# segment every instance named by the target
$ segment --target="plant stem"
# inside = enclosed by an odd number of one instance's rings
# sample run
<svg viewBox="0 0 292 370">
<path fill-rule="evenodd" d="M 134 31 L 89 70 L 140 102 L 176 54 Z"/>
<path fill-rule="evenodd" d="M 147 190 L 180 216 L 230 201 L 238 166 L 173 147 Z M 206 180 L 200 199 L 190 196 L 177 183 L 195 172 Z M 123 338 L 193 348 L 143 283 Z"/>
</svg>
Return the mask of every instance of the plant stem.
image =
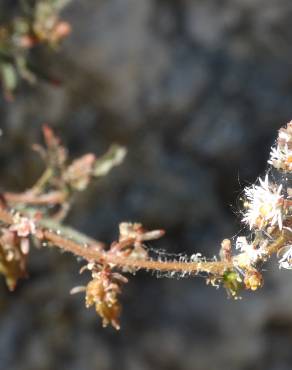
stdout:
<svg viewBox="0 0 292 370">
<path fill-rule="evenodd" d="M 129 257 L 123 257 L 116 255 L 104 250 L 102 243 L 96 241 L 76 231 L 66 227 L 43 220 L 38 223 L 36 237 L 42 240 L 44 239 L 50 242 L 55 246 L 61 249 L 72 253 L 89 261 L 94 261 L 107 264 L 112 264 L 122 268 L 130 268 L 136 270 L 141 269 L 164 272 L 175 272 L 183 274 L 194 275 L 201 272 L 205 272 L 213 275 L 222 276 L 226 270 L 236 267 L 241 267 L 246 258 L 246 253 L 241 253 L 233 257 L 229 262 L 225 261 L 198 261 L 198 262 L 184 261 L 186 262 L 176 261 L 140 260 Z M 268 246 L 268 256 L 278 251 L 281 247 L 287 243 L 287 236 L 282 232 L 279 237 L 272 243 Z M 13 216 L 8 212 L 0 207 L 0 221 L 10 225 L 14 223 Z M 129 239 L 129 245 L 135 241 Z M 77 241 L 70 239 L 75 238 Z"/>
<path fill-rule="evenodd" d="M 45 205 L 60 204 L 64 202 L 66 197 L 67 196 L 63 193 L 65 192 L 58 191 L 54 191 L 44 194 L 36 195 L 34 192 L 30 191 L 26 191 L 28 192 L 21 193 L 17 193 L 5 192 L 3 195 L 6 201 L 10 203 L 19 203 L 35 205 Z"/>
</svg>

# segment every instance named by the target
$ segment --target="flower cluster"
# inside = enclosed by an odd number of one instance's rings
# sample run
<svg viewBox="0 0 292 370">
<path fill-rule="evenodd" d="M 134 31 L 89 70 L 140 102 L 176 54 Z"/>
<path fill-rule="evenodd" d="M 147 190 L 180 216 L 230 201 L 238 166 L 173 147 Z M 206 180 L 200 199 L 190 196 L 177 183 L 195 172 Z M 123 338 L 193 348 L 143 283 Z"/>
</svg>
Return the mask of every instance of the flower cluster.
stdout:
<svg viewBox="0 0 292 370">
<path fill-rule="evenodd" d="M 100 267 L 95 265 L 92 270 L 92 275 L 93 279 L 89 282 L 85 290 L 86 294 L 85 302 L 87 307 L 94 305 L 97 313 L 102 318 L 102 322 L 104 327 L 110 324 L 116 329 L 120 329 L 119 319 L 121 308 L 118 297 L 121 292 L 121 285 L 128 282 L 127 278 L 116 272 L 112 272 L 109 267 Z"/>
<path fill-rule="evenodd" d="M 135 264 L 131 266 L 119 266 L 123 273 L 135 273 L 139 268 L 139 261 L 147 261 L 149 258 L 148 253 L 144 244 L 144 241 L 156 239 L 163 235 L 163 230 L 146 231 L 140 223 L 128 223 L 124 222 L 119 225 L 120 236 L 118 241 L 112 243 L 108 251 L 103 251 L 104 258 L 101 258 L 99 262 L 91 261 L 84 266 L 80 271 L 88 270 L 91 272 L 92 278 L 86 286 L 75 287 L 71 290 L 71 294 L 73 294 L 85 291 L 85 302 L 87 308 L 95 305 L 96 312 L 102 319 L 103 326 L 110 324 L 116 329 L 120 329 L 119 319 L 121 308 L 118 298 L 121 292 L 122 285 L 128 282 L 127 278 L 116 270 L 121 262 L 129 260 L 133 260 Z M 107 263 L 109 257 L 112 263 Z"/>
<path fill-rule="evenodd" d="M 276 146 L 271 148 L 270 158 L 268 162 L 270 164 L 276 169 L 281 170 L 288 172 L 292 172 L 292 121 L 287 124 L 287 126 L 280 129 L 278 137 Z"/>
<path fill-rule="evenodd" d="M 238 238 L 236 245 L 242 251 L 249 255 L 252 262 L 267 258 L 269 242 L 273 241 L 276 235 L 280 235 L 285 241 L 278 251 L 279 263 L 279 268 L 292 269 L 291 222 L 292 205 L 291 201 L 292 189 L 289 185 L 289 175 L 292 171 L 292 121 L 279 130 L 276 146 L 272 147 L 268 163 L 273 166 L 273 171 L 279 171 L 278 182 L 272 182 L 267 173 L 264 179 L 259 179 L 259 184 L 249 187 L 245 189 L 245 203 L 246 211 L 244 212 L 242 221 L 249 226 L 250 230 L 254 230 L 258 233 L 257 236 L 251 244 L 246 242 L 246 238 Z M 284 187 L 283 185 L 282 180 L 284 180 Z M 260 239 L 260 247 L 258 244 Z"/>
</svg>

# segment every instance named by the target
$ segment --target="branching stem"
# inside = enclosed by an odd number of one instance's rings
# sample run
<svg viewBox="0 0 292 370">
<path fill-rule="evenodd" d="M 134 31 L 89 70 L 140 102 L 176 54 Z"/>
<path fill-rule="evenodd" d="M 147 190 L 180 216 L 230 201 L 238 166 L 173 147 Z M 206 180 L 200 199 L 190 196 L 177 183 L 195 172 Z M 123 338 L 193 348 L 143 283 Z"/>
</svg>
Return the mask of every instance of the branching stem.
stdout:
<svg viewBox="0 0 292 370">
<path fill-rule="evenodd" d="M 76 236 L 88 243 L 81 243 L 70 239 L 74 235 L 63 235 L 71 232 L 64 228 L 53 231 L 44 227 L 40 224 L 37 229 L 36 237 L 42 240 L 46 240 L 62 250 L 70 252 L 77 256 L 81 257 L 88 261 L 102 262 L 104 264 L 110 264 L 115 265 L 121 268 L 130 268 L 136 270 L 141 269 L 164 272 L 175 272 L 192 275 L 203 272 L 218 276 L 222 276 L 226 270 L 241 266 L 245 258 L 246 253 L 241 253 L 235 256 L 229 261 L 201 261 L 197 262 L 185 261 L 162 261 L 149 259 L 145 260 L 140 260 L 132 258 L 120 257 L 118 255 L 109 253 L 103 249 L 103 244 L 93 239 L 87 237 L 80 233 Z M 287 238 L 282 233 L 268 248 L 269 256 L 275 253 L 287 242 Z M 0 211 L 0 222 L 11 225 L 14 221 L 12 215 L 2 208 Z M 129 245 L 135 241 L 129 239 Z"/>
</svg>

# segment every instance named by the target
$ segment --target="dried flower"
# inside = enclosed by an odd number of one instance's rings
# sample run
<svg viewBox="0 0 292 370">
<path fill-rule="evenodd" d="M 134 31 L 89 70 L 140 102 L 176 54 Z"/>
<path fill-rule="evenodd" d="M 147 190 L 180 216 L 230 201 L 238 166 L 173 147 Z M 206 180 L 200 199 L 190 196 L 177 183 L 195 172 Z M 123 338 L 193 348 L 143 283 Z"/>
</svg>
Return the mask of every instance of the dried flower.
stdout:
<svg viewBox="0 0 292 370">
<path fill-rule="evenodd" d="M 119 224 L 119 230 L 120 234 L 119 239 L 120 242 L 130 239 L 134 239 L 137 244 L 144 242 L 142 241 L 147 241 L 157 239 L 163 236 L 165 231 L 161 230 L 156 230 L 148 231 L 144 229 L 140 223 L 134 223 L 124 222 Z"/>
<path fill-rule="evenodd" d="M 263 286 L 263 279 L 261 274 L 259 271 L 255 270 L 249 270 L 251 271 L 247 271 L 244 277 L 244 280 L 245 288 L 254 291 Z"/>
<path fill-rule="evenodd" d="M 94 305 L 97 313 L 102 319 L 102 323 L 104 327 L 110 324 L 117 330 L 120 328 L 119 322 L 119 318 L 121 310 L 121 307 L 118 300 L 118 296 L 121 292 L 121 284 L 127 282 L 127 279 L 121 275 L 117 273 L 112 273 L 109 268 L 105 268 L 98 272 L 93 272 L 93 278 L 88 284 L 86 288 L 86 308 Z"/>
<path fill-rule="evenodd" d="M 26 240 L 26 238 L 20 238 L 12 231 L 8 229 L 3 228 L 1 229 L 0 244 L 0 273 L 4 275 L 6 282 L 8 287 L 11 291 L 15 289 L 18 279 L 26 276 L 26 264 L 27 254 L 23 253 L 21 242 L 22 240 Z"/>
</svg>

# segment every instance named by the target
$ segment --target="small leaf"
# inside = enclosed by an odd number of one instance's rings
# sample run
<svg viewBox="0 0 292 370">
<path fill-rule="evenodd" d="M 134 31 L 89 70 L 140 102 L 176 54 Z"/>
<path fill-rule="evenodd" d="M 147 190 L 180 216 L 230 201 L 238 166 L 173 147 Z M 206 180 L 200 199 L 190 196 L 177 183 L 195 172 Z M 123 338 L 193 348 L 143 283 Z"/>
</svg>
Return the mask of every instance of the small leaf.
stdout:
<svg viewBox="0 0 292 370">
<path fill-rule="evenodd" d="M 243 288 L 242 280 L 238 272 L 232 270 L 228 270 L 227 272 L 226 270 L 223 276 L 223 284 L 227 291 L 230 297 L 237 299 L 239 297 L 238 295 L 239 291 Z"/>
<path fill-rule="evenodd" d="M 17 85 L 17 75 L 15 67 L 12 64 L 8 63 L 2 63 L 1 66 L 1 72 L 4 89 L 8 95 L 12 94 L 15 89 Z"/>
<path fill-rule="evenodd" d="M 117 166 L 121 164 L 125 157 L 127 152 L 125 147 L 115 144 L 114 143 L 104 155 L 96 160 L 94 169 L 93 170 L 93 174 L 95 177 L 99 177 L 107 175 L 113 167 Z"/>
</svg>

